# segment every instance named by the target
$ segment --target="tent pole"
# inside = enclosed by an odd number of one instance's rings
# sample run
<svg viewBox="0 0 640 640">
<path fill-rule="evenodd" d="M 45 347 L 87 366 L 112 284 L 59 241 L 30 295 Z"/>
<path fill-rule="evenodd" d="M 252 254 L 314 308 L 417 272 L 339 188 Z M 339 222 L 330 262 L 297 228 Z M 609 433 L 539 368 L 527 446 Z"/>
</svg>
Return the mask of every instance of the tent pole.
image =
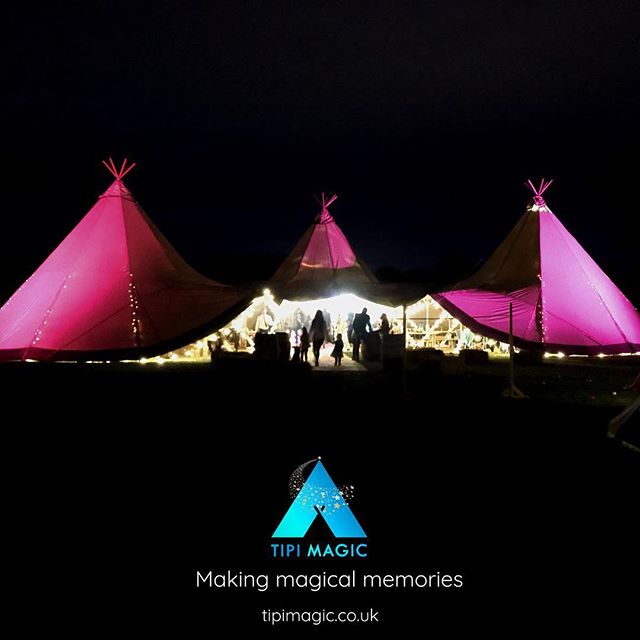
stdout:
<svg viewBox="0 0 640 640">
<path fill-rule="evenodd" d="M 509 384 L 507 389 L 505 389 L 502 395 L 511 398 L 526 398 L 527 396 L 515 386 L 515 355 L 513 329 L 513 303 L 509 303 Z"/>
<path fill-rule="evenodd" d="M 510 302 L 509 307 L 509 345 L 510 367 L 510 373 L 509 396 L 513 398 L 515 395 L 515 382 L 514 359 L 513 330 L 513 304 L 514 303 Z"/>
<path fill-rule="evenodd" d="M 403 339 L 402 362 L 402 381 L 403 389 L 406 389 L 406 379 L 407 357 L 407 309 L 406 304 L 403 304 Z"/>
<path fill-rule="evenodd" d="M 429 347 L 428 341 L 429 331 L 429 298 L 427 295 L 425 298 L 426 315 L 425 316 L 425 348 Z"/>
</svg>

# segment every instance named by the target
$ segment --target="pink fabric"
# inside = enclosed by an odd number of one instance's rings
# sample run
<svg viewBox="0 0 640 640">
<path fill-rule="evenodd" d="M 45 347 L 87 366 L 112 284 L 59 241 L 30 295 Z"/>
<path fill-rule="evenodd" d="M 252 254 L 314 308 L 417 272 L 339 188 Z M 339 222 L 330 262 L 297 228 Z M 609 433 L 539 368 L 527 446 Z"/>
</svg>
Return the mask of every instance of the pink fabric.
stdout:
<svg viewBox="0 0 640 640">
<path fill-rule="evenodd" d="M 320 219 L 315 227 L 301 261 L 301 266 L 305 268 L 320 269 L 343 269 L 353 267 L 356 263 L 356 257 L 348 241 L 326 208 L 320 215 Z"/>
<path fill-rule="evenodd" d="M 630 302 L 584 250 L 542 201 L 540 210 L 528 212 L 525 216 L 538 216 L 539 256 L 527 256 L 527 262 L 538 261 L 540 265 L 540 274 L 531 276 L 530 286 L 513 291 L 500 290 L 489 282 L 479 282 L 476 276 L 471 276 L 472 287 L 466 287 L 464 280 L 452 290 L 433 295 L 452 315 L 475 331 L 502 340 L 507 340 L 509 333 L 509 302 L 513 302 L 513 333 L 516 344 L 526 348 L 540 348 L 586 354 L 635 352 L 640 350 L 640 315 Z M 497 251 L 508 256 L 502 264 L 503 272 L 518 268 L 520 256 L 511 254 L 501 246 Z M 535 229 L 535 225 L 528 225 L 528 230 Z"/>
<path fill-rule="evenodd" d="M 58 357 L 81 359 L 87 353 L 143 349 L 164 343 L 207 324 L 241 300 L 244 295 L 237 290 L 212 281 L 197 273 L 187 265 L 139 207 L 122 182 L 117 179 L 73 230 L 0 310 L 0 359 L 54 359 Z"/>
<path fill-rule="evenodd" d="M 509 304 L 513 303 L 513 313 L 514 333 L 525 340 L 532 341 L 538 341 L 540 337 L 536 319 L 536 307 L 539 296 L 539 289 L 536 285 L 528 288 L 512 292 L 508 294 L 479 290 L 464 290 L 447 292 L 437 296 L 452 304 L 456 308 L 460 310 L 468 317 L 473 319 L 478 327 L 469 327 L 478 330 L 482 327 L 487 327 L 502 334 L 509 334 Z M 465 324 L 470 324 L 467 319 L 460 319 Z M 454 316 L 458 314 L 451 312 Z"/>
<path fill-rule="evenodd" d="M 328 297 L 347 292 L 363 294 L 378 286 L 377 280 L 363 261 L 359 259 L 327 208 L 336 199 L 335 195 L 327 200 L 323 194 L 321 203 L 322 208 L 295 246 L 291 253 L 281 265 L 270 282 L 270 286 L 278 296 L 292 300 L 307 300 Z"/>
<path fill-rule="evenodd" d="M 616 344 L 640 345 L 640 317 L 629 301 L 566 229 L 551 211 L 540 210 L 540 235 L 545 343 L 594 346 Z"/>
</svg>

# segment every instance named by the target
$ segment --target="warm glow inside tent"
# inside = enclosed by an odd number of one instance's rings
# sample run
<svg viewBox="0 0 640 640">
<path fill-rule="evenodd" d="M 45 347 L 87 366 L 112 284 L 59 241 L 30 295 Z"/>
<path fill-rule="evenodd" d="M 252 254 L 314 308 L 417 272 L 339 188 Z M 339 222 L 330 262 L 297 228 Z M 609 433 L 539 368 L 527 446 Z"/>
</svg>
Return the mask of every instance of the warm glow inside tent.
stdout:
<svg viewBox="0 0 640 640">
<path fill-rule="evenodd" d="M 257 332 L 287 333 L 292 345 L 296 345 L 302 326 L 309 328 L 313 316 L 318 309 L 324 312 L 331 340 L 340 332 L 345 340 L 352 316 L 367 307 L 374 330 L 383 312 L 390 319 L 392 333 L 403 333 L 403 304 L 425 298 L 422 286 L 379 283 L 365 263 L 356 253 L 327 208 L 336 200 L 336 195 L 327 198 L 323 193 L 320 201 L 321 210 L 264 289 L 245 310 L 219 332 L 168 355 L 174 358 L 196 358 L 209 357 L 207 344 L 215 343 L 230 351 L 251 351 L 254 346 L 254 338 Z M 409 317 L 409 326 L 415 330 L 408 334 L 409 343 L 420 339 L 423 346 L 425 330 Z M 439 316 L 432 310 L 431 322 L 435 323 Z M 450 328 L 450 321 L 440 328 Z M 436 304 L 441 314 L 448 315 Z"/>
<path fill-rule="evenodd" d="M 87 214 L 33 274 L 13 295 L 0 310 L 0 360 L 90 360 L 135 358 L 161 353 L 206 334 L 225 323 L 245 307 L 246 292 L 210 280 L 190 268 L 145 214 L 123 182 L 123 177 L 134 167 L 125 161 L 119 169 L 111 162 L 105 164 L 115 179 Z"/>
</svg>

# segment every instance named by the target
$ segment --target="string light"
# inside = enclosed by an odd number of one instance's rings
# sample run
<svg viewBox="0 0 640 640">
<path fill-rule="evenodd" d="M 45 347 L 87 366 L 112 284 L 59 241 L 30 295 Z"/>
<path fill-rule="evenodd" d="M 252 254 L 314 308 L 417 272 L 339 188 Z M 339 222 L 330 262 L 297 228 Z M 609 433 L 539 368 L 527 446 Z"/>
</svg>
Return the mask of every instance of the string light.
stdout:
<svg viewBox="0 0 640 640">
<path fill-rule="evenodd" d="M 140 347 L 142 340 L 139 313 L 139 302 L 133 273 L 129 273 L 129 285 L 128 287 L 129 303 L 131 314 L 131 321 L 132 333 L 136 347 Z"/>
<path fill-rule="evenodd" d="M 41 341 L 43 333 L 43 329 L 47 322 L 48 317 L 62 292 L 62 290 L 67 288 L 67 283 L 72 279 L 72 274 L 68 274 L 64 280 L 62 286 L 59 288 L 50 304 L 46 310 L 45 315 L 41 323 L 36 330 L 32 338 L 31 346 L 36 346 Z M 29 278 L 27 282 L 31 279 Z"/>
<path fill-rule="evenodd" d="M 392 333 L 397 332 L 402 322 L 402 306 L 390 307 L 369 301 L 353 294 L 342 294 L 333 297 L 309 301 L 292 301 L 284 299 L 277 304 L 270 289 L 265 289 L 262 296 L 253 299 L 249 307 L 224 327 L 206 337 L 175 351 L 163 355 L 168 360 L 208 360 L 210 356 L 208 344 L 217 344 L 216 349 L 232 352 L 241 351 L 252 353 L 255 347 L 256 322 L 259 316 L 266 312 L 270 317 L 269 332 L 284 332 L 288 334 L 292 347 L 299 344 L 299 314 L 310 321 L 317 309 L 322 309 L 330 315 L 332 322 L 339 322 L 339 316 L 345 324 L 348 315 L 366 307 L 372 319 L 385 313 L 392 324 Z M 421 324 L 412 318 L 407 317 L 407 349 L 420 349 L 434 344 L 433 340 L 446 322 L 447 329 L 437 347 L 457 353 L 460 347 L 461 332 L 464 326 L 428 295 L 406 308 L 408 316 L 431 305 L 432 311 L 428 311 L 425 319 L 424 334 L 417 339 L 414 334 L 423 332 Z M 484 336 L 472 333 L 472 340 L 482 348 L 489 344 L 494 347 L 498 343 L 500 351 L 504 351 L 504 343 L 488 342 Z M 139 313 L 132 314 L 132 318 L 139 318 Z M 132 292 L 131 303 L 135 302 L 135 296 Z M 431 318 L 434 322 L 429 326 Z"/>
</svg>

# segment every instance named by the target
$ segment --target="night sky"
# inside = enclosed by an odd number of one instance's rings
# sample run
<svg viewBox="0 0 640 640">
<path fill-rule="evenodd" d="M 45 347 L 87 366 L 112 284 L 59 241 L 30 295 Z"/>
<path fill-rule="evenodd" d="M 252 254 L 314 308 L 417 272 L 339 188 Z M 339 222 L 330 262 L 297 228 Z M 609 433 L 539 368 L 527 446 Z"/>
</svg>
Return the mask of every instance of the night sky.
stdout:
<svg viewBox="0 0 640 640">
<path fill-rule="evenodd" d="M 549 206 L 619 286 L 639 305 L 640 171 L 640 53 L 640 6 L 637 1 L 489 2 L 318 1 L 200 2 L 158 0 L 122 3 L 111 0 L 5 10 L 0 69 L 3 89 L 0 110 L 3 156 L 0 255 L 0 293 L 6 298 L 52 250 L 108 186 L 110 177 L 99 162 L 103 157 L 129 157 L 139 164 L 125 180 L 149 215 L 188 261 L 211 277 L 227 281 L 266 278 L 288 252 L 318 211 L 313 195 L 325 191 L 340 194 L 332 211 L 356 250 L 375 270 L 386 266 L 410 273 L 381 272 L 401 278 L 418 277 L 440 282 L 459 277 L 490 254 L 522 214 L 530 196 L 522 184 L 527 177 L 556 179 L 546 195 Z"/>
</svg>

